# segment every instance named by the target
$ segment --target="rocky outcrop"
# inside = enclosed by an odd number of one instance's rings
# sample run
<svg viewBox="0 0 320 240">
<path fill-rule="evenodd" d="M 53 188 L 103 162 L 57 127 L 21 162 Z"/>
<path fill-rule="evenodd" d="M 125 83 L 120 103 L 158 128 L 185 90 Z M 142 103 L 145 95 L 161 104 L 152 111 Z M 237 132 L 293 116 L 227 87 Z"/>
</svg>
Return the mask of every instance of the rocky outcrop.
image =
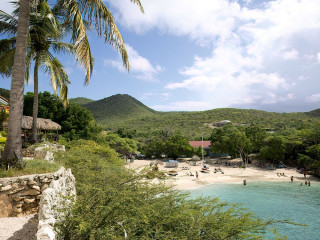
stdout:
<svg viewBox="0 0 320 240">
<path fill-rule="evenodd" d="M 55 178 L 54 173 L 48 173 L 46 174 L 32 175 L 20 176 L 22 177 L 4 178 L 0 179 L 0 217 L 8 217 L 21 216 L 30 214 L 38 212 L 39 204 L 42 192 L 46 189 L 54 178 Z"/>
<path fill-rule="evenodd" d="M 62 168 L 57 172 L 56 171 L 55 176 L 48 187 L 42 194 L 40 202 L 39 214 L 39 222 L 37 236 L 37 240 L 51 240 L 56 239 L 56 234 L 54 230 L 54 224 L 58 221 L 63 220 L 65 210 L 69 209 L 71 204 L 75 201 L 76 192 L 75 185 L 75 179 L 71 172 L 71 168 L 67 170 Z"/>
<path fill-rule="evenodd" d="M 61 151 L 65 152 L 65 147 L 64 145 L 52 144 L 43 144 L 45 145 L 35 148 L 34 153 L 34 157 L 35 159 L 39 159 L 49 161 L 51 162 L 55 160 L 54 159 L 53 153 L 56 152 Z"/>
</svg>

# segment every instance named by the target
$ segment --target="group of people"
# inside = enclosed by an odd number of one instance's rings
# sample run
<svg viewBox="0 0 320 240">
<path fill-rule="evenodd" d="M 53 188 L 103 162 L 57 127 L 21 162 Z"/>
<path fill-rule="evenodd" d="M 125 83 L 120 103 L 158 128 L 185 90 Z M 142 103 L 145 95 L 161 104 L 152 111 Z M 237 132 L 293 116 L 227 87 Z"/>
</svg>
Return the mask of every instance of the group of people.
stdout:
<svg viewBox="0 0 320 240">
<path fill-rule="evenodd" d="M 288 177 L 284 174 L 286 173 L 277 173 L 278 178 L 279 177 L 283 176 L 284 177 Z"/>
<path fill-rule="evenodd" d="M 305 185 L 311 186 L 311 183 L 309 179 L 309 181 L 305 180 Z M 290 178 L 291 180 L 291 184 L 293 181 L 293 176 L 291 176 Z M 299 185 L 301 186 L 304 184 L 302 183 Z"/>
</svg>

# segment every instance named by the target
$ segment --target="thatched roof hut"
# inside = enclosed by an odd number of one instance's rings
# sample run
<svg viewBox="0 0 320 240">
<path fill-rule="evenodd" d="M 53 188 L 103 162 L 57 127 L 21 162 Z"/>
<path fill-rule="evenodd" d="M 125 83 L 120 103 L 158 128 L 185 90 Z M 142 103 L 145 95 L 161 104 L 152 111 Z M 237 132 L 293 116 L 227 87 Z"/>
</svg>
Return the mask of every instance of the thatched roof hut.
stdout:
<svg viewBox="0 0 320 240">
<path fill-rule="evenodd" d="M 42 130 L 61 130 L 61 126 L 57 123 L 56 123 L 49 119 L 37 118 L 37 129 Z M 32 128 L 33 121 L 33 117 L 27 116 L 23 116 L 22 119 L 22 129 L 31 130 Z"/>
<path fill-rule="evenodd" d="M 190 159 L 193 161 L 200 161 L 201 160 L 199 156 L 195 155 Z"/>
</svg>

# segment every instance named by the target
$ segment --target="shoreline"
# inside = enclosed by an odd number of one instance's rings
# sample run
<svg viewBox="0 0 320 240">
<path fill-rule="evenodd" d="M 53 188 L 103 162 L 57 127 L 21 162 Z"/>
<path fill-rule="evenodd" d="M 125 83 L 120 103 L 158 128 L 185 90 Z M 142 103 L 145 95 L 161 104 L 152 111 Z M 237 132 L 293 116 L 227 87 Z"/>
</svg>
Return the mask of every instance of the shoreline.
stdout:
<svg viewBox="0 0 320 240">
<path fill-rule="evenodd" d="M 200 172 L 202 165 L 201 161 L 198 162 L 196 166 L 191 165 L 187 162 L 179 162 L 178 167 L 174 168 L 165 168 L 165 160 L 136 160 L 133 162 L 127 163 L 126 167 L 132 169 L 139 171 L 145 167 L 149 167 L 151 163 L 158 161 L 158 166 L 160 171 L 168 172 L 171 171 L 176 171 L 178 175 L 165 179 L 164 181 L 167 186 L 171 186 L 175 189 L 180 190 L 191 190 L 214 184 L 242 184 L 245 179 L 248 183 L 253 182 L 291 182 L 289 177 L 293 176 L 293 183 L 299 183 L 304 185 L 305 181 L 310 181 L 313 183 L 319 183 L 320 179 L 311 175 L 307 175 L 306 180 L 303 174 L 297 172 L 295 168 L 277 168 L 273 170 L 265 169 L 250 165 L 246 169 L 233 166 L 227 166 L 223 164 L 218 164 L 216 163 L 222 159 L 211 159 L 205 163 L 208 168 L 209 166 L 209 173 L 204 173 Z M 242 161 L 239 159 L 230 160 L 234 163 Z M 214 169 L 218 169 L 219 167 L 221 171 L 214 173 Z M 161 180 L 153 179 L 152 182 L 156 183 Z M 197 180 L 195 175 L 197 170 L 199 176 Z M 280 173 L 284 173 L 285 176 L 279 176 Z M 191 172 L 194 176 L 186 175 Z"/>
</svg>

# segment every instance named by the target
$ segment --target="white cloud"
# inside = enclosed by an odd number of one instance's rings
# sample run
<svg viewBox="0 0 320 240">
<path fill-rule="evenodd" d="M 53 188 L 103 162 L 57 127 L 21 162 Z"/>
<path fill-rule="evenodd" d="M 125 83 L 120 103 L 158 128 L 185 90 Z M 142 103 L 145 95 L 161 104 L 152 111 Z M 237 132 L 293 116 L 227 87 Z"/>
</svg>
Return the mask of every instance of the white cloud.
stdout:
<svg viewBox="0 0 320 240">
<path fill-rule="evenodd" d="M 238 1 L 218 0 L 201 0 L 197 1 L 191 0 L 150 0 L 142 2 L 145 9 L 145 15 L 141 14 L 136 6 L 128 4 L 126 0 L 111 0 L 111 4 L 117 11 L 117 18 L 122 25 L 129 29 L 138 33 L 144 33 L 155 28 L 164 33 L 179 36 L 187 36 L 198 44 L 213 48 L 209 57 L 195 56 L 193 64 L 189 66 L 185 66 L 178 72 L 183 76 L 182 80 L 167 84 L 165 88 L 172 91 L 179 89 L 187 89 L 211 107 L 207 108 L 245 104 L 255 104 L 259 105 L 289 102 L 297 98 L 292 89 L 298 89 L 318 81 L 311 75 L 315 71 L 314 60 L 315 55 L 320 64 L 320 47 L 318 43 L 319 35 L 315 34 L 320 30 L 319 0 L 294 0 L 266 1 L 258 7 L 254 7 L 255 1 L 246 1 L 243 7 Z M 169 108 L 179 107 L 183 107 L 182 104 L 174 104 Z"/>
<path fill-rule="evenodd" d="M 147 100 L 151 98 L 156 98 L 156 99 L 161 101 L 165 101 L 169 99 L 170 95 L 168 92 L 161 93 L 157 92 L 146 92 L 148 93 L 143 93 L 141 97 L 139 98 L 142 100 Z"/>
<path fill-rule="evenodd" d="M 291 49 L 293 50 L 283 52 L 283 56 L 284 60 L 294 60 L 298 59 L 299 56 L 299 52 L 295 49 Z"/>
<path fill-rule="evenodd" d="M 200 101 L 177 101 L 179 102 L 174 102 L 168 105 L 155 105 L 151 106 L 151 108 L 159 111 L 175 111 L 178 109 L 181 111 L 188 111 L 193 110 L 198 111 L 205 110 L 209 108 L 210 108 L 210 104 L 206 103 L 208 102 Z"/>
<path fill-rule="evenodd" d="M 159 65 L 153 66 L 148 59 L 145 58 L 139 55 L 139 54 L 134 48 L 127 44 L 126 47 L 128 53 L 130 65 L 130 73 L 132 73 L 136 78 L 148 81 L 156 81 L 156 75 L 160 73 L 164 69 Z M 119 71 L 124 72 L 126 71 L 123 66 L 121 59 L 115 60 L 108 59 L 104 61 L 104 65 L 109 65 L 113 67 L 118 69 Z"/>
<path fill-rule="evenodd" d="M 314 102 L 320 102 L 320 93 L 316 94 L 314 94 L 310 96 L 306 97 L 306 101 L 309 102 L 313 103 Z"/>
<path fill-rule="evenodd" d="M 318 53 L 317 56 L 317 61 L 320 65 L 320 53 Z"/>
</svg>

